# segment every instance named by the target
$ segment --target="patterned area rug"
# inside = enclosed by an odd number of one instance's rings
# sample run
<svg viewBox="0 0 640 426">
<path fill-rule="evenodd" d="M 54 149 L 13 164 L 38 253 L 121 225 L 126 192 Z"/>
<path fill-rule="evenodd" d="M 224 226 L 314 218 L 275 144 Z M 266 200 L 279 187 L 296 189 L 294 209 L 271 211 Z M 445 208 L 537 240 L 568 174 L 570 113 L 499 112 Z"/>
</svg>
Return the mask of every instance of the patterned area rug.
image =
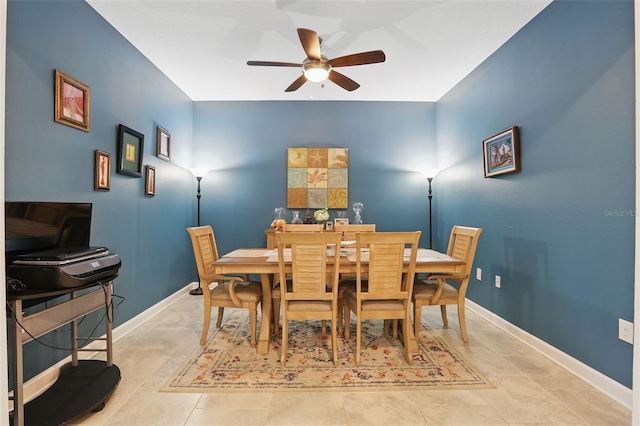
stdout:
<svg viewBox="0 0 640 426">
<path fill-rule="evenodd" d="M 407 365 L 403 353 L 403 347 L 399 340 L 382 335 L 382 321 L 363 322 L 362 362 L 360 367 L 355 366 L 355 324 L 349 340 L 338 336 L 338 367 L 334 366 L 331 357 L 331 341 L 329 329 L 326 336 L 321 336 L 321 321 L 290 321 L 290 331 L 288 357 L 286 367 L 280 366 L 281 336 L 273 337 L 268 355 L 259 355 L 249 344 L 249 324 L 247 311 L 226 309 L 222 329 L 216 329 L 214 319 L 210 331 L 210 337 L 205 346 L 194 351 L 162 388 L 162 392 L 185 392 L 252 391 L 260 389 L 277 390 L 323 390 L 387 390 L 430 389 L 486 389 L 495 387 L 468 362 L 438 337 L 423 323 L 419 338 L 418 353 L 413 354 L 413 365 Z"/>
</svg>

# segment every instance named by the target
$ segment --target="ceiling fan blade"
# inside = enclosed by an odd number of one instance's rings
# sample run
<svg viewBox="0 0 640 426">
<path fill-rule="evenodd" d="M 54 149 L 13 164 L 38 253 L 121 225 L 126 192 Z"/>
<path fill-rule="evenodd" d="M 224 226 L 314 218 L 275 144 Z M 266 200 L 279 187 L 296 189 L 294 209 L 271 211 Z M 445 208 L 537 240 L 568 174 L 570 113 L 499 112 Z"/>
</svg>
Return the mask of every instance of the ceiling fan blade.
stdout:
<svg viewBox="0 0 640 426">
<path fill-rule="evenodd" d="M 302 65 L 303 64 L 295 63 L 284 62 L 262 61 L 247 61 L 247 65 L 254 66 L 269 66 L 290 67 L 301 67 Z"/>
<path fill-rule="evenodd" d="M 285 92 L 290 92 L 295 91 L 303 85 L 307 80 L 303 73 L 299 78 L 294 81 L 286 90 L 285 88 Z"/>
<path fill-rule="evenodd" d="M 342 74 L 332 70 L 329 74 L 328 79 L 348 91 L 353 91 L 360 87 L 360 85 L 351 79 Z"/>
<path fill-rule="evenodd" d="M 327 62 L 333 67 L 339 67 L 361 65 L 377 63 L 384 62 L 386 58 L 385 53 L 381 50 L 377 50 L 375 51 L 371 51 L 348 55 L 332 59 Z"/>
<path fill-rule="evenodd" d="M 306 54 L 309 59 L 318 61 L 321 60 L 320 42 L 317 34 L 315 31 L 303 28 L 298 28 L 297 30 L 301 43 Z"/>
</svg>

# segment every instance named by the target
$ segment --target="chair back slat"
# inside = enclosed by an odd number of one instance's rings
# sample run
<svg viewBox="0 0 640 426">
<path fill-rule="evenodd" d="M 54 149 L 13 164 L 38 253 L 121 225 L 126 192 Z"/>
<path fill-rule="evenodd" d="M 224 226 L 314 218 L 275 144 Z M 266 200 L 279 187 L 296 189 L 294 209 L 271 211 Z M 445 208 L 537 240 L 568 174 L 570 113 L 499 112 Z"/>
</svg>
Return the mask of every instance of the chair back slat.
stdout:
<svg viewBox="0 0 640 426">
<path fill-rule="evenodd" d="M 471 271 L 475 255 L 480 234 L 483 232 L 483 228 L 477 228 L 458 226 L 457 225 L 452 228 L 447 254 L 453 257 L 464 261 L 465 265 L 463 274 L 468 276 Z"/>
<path fill-rule="evenodd" d="M 411 297 L 415 268 L 420 231 L 413 232 L 385 232 L 359 233 L 356 238 L 357 282 L 357 291 L 362 294 L 363 300 L 370 299 L 406 299 Z M 368 247 L 368 265 L 365 273 L 368 277 L 368 291 L 362 291 L 361 277 L 363 251 L 363 247 Z M 403 274 L 406 248 L 408 252 L 409 267 L 407 273 Z"/>
<path fill-rule="evenodd" d="M 213 230 L 209 224 L 204 226 L 188 228 L 186 228 L 191 238 L 193 248 L 198 272 L 200 278 L 208 276 L 214 275 L 214 269 L 213 262 L 219 259 L 218 252 Z"/>
<path fill-rule="evenodd" d="M 283 232 L 322 232 L 323 228 L 323 224 L 290 224 L 286 223 L 283 228 Z"/>
<path fill-rule="evenodd" d="M 335 224 L 335 231 L 341 233 L 343 241 L 356 241 L 356 233 L 367 232 L 376 232 L 376 224 Z"/>
<path fill-rule="evenodd" d="M 340 235 L 336 233 L 310 232 L 306 233 L 298 232 L 289 233 L 284 232 L 277 235 L 278 256 L 280 276 L 285 276 L 285 269 L 287 249 L 290 249 L 292 271 L 290 275 L 291 287 L 289 292 L 286 286 L 281 286 L 282 297 L 291 300 L 331 300 L 338 286 L 340 255 L 328 257 L 328 251 L 333 250 L 340 247 Z"/>
</svg>

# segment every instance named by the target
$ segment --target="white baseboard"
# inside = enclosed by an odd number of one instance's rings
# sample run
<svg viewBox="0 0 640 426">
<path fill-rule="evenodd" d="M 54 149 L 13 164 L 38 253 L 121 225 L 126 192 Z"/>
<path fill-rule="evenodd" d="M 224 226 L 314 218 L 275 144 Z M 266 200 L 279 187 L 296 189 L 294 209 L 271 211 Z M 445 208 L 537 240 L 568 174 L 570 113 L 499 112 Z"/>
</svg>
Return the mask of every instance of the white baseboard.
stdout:
<svg viewBox="0 0 640 426">
<path fill-rule="evenodd" d="M 198 283 L 191 283 L 154 305 L 116 328 L 112 332 L 112 341 L 115 342 L 122 338 L 155 316 L 187 294 Z M 57 379 L 59 375 L 60 368 L 71 361 L 71 354 L 69 356 L 55 364 L 31 379 L 24 383 L 23 387 L 25 403 L 35 398 L 48 389 Z M 104 352 L 97 352 L 83 351 L 78 353 L 78 359 L 90 359 Z M 107 346 L 105 341 L 94 341 L 87 345 L 86 349 L 103 349 Z M 11 391 L 9 395 L 14 394 Z M 104 338 L 105 334 L 100 337 Z"/>
<path fill-rule="evenodd" d="M 466 306 L 469 310 L 475 313 L 532 348 L 562 367 L 580 378 L 630 410 L 632 409 L 633 399 L 633 391 L 594 369 L 512 324 L 492 312 L 473 302 L 467 299 Z"/>
</svg>

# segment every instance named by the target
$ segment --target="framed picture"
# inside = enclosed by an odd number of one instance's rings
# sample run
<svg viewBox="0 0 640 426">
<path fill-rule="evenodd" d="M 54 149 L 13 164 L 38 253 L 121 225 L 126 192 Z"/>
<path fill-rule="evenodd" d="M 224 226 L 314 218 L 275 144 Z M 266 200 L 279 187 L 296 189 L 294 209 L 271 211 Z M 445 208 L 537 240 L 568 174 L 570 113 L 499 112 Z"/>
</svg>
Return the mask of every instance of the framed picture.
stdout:
<svg viewBox="0 0 640 426">
<path fill-rule="evenodd" d="M 157 142 L 156 147 L 157 157 L 161 159 L 166 161 L 170 161 L 170 150 L 171 138 L 170 133 L 166 130 L 159 126 L 157 128 Z"/>
<path fill-rule="evenodd" d="M 495 135 L 483 141 L 484 169 L 484 177 L 486 178 L 514 172 L 520 171 L 520 164 L 519 141 L 518 127 L 514 126 Z"/>
<path fill-rule="evenodd" d="M 121 124 L 118 129 L 117 164 L 116 172 L 122 174 L 138 177 L 142 177 L 142 166 L 144 135 Z"/>
<path fill-rule="evenodd" d="M 55 112 L 54 121 L 88 132 L 90 131 L 90 87 L 56 69 L 55 72 Z"/>
<path fill-rule="evenodd" d="M 94 190 L 99 190 L 110 191 L 110 182 L 111 160 L 111 154 L 100 150 L 95 150 L 95 162 L 94 185 Z"/>
<path fill-rule="evenodd" d="M 325 230 L 329 231 L 333 231 L 334 229 L 334 224 L 335 223 L 327 221 L 325 225 Z"/>
<path fill-rule="evenodd" d="M 335 218 L 334 221 L 334 225 L 348 225 L 349 223 L 349 219 L 347 218 Z"/>
<path fill-rule="evenodd" d="M 145 182 L 145 196 L 155 196 L 156 176 L 156 168 L 150 165 L 146 165 Z"/>
</svg>

